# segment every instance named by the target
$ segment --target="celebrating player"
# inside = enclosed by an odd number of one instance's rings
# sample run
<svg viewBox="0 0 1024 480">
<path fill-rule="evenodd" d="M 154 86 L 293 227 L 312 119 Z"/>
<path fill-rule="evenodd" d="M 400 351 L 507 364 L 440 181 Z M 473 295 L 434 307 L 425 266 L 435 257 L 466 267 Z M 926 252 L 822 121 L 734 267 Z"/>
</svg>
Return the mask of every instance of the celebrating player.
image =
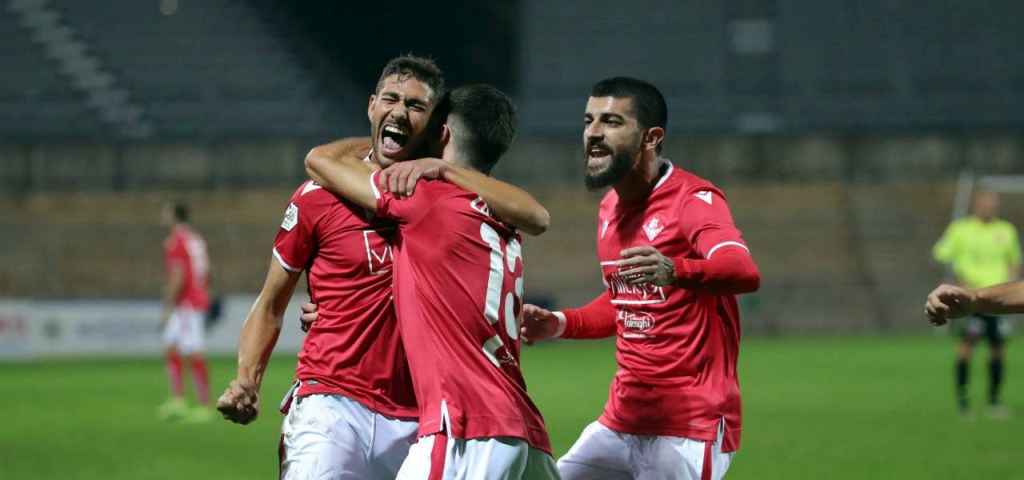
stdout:
<svg viewBox="0 0 1024 480">
<path fill-rule="evenodd" d="M 398 479 L 534 479 L 557 478 L 543 419 L 530 399 L 519 367 L 518 322 L 523 292 L 523 264 L 520 238 L 514 229 L 493 217 L 488 200 L 446 181 L 422 182 L 411 196 L 400 198 L 383 188 L 387 183 L 357 158 L 333 159 L 308 155 L 307 170 L 321 185 L 398 224 L 395 241 L 394 294 L 401 336 L 409 363 L 419 408 L 419 438 L 399 472 Z M 457 165 L 474 170 L 478 176 L 486 176 L 513 140 L 515 115 L 510 99 L 491 86 L 477 85 L 454 89 L 448 99 L 442 137 L 444 162 L 434 161 L 436 172 L 444 175 Z"/>
<path fill-rule="evenodd" d="M 996 417 L 1005 417 L 1008 413 L 998 399 L 1002 382 L 1005 335 L 1005 319 L 986 312 L 986 310 L 1002 310 L 1000 298 L 1015 289 L 998 288 L 993 290 L 984 288 L 1016 279 L 1020 273 L 1021 255 L 1017 232 L 1013 225 L 996 217 L 999 197 L 993 192 L 981 192 L 974 198 L 974 215 L 953 222 L 933 249 L 935 258 L 944 263 L 951 263 L 959 283 L 966 288 L 942 287 L 933 296 L 936 301 L 932 310 L 934 323 L 944 323 L 949 313 L 969 313 L 970 317 L 961 327 L 955 367 L 956 390 L 958 406 L 962 414 L 968 414 L 968 401 L 967 390 L 969 363 L 977 339 L 983 335 L 987 338 L 990 348 L 989 377 L 989 393 L 990 413 Z M 972 294 L 966 289 L 981 289 L 981 295 Z M 942 305 L 950 305 L 954 310 L 942 309 Z"/>
<path fill-rule="evenodd" d="M 717 187 L 659 156 L 667 122 L 666 102 L 656 87 L 641 80 L 619 77 L 597 82 L 586 105 L 583 133 L 587 188 L 612 187 L 600 203 L 597 236 L 597 252 L 607 290 L 585 307 L 553 312 L 529 304 L 524 307 L 523 337 L 529 342 L 551 337 L 574 338 L 600 338 L 616 335 L 618 369 L 602 416 L 586 428 L 569 452 L 557 462 L 563 479 L 718 479 L 724 476 L 740 440 L 740 394 L 736 370 L 741 326 L 735 295 L 757 290 L 761 278 L 732 218 L 724 196 Z"/>
<path fill-rule="evenodd" d="M 208 371 L 204 355 L 204 317 L 209 305 L 207 286 L 209 263 L 205 240 L 189 225 L 189 209 L 185 203 L 165 204 L 162 214 L 162 222 L 170 228 L 170 234 L 164 242 L 165 260 L 167 279 L 164 291 L 161 324 L 166 352 L 166 365 L 171 387 L 171 397 L 159 409 L 159 416 L 164 419 L 184 419 L 188 421 L 199 422 L 210 420 L 213 416 L 209 403 L 209 384 Z M 190 362 L 198 407 L 190 410 L 184 398 L 182 371 L 182 355 L 188 356 Z"/>
<path fill-rule="evenodd" d="M 367 215 L 364 210 L 329 193 L 313 182 L 303 182 L 292 196 L 275 242 L 263 290 L 252 308 L 240 336 L 238 373 L 217 404 L 227 419 L 246 425 L 258 415 L 260 383 L 281 327 L 281 319 L 302 270 L 306 270 L 310 297 L 320 305 L 320 318 L 310 330 L 300 352 L 296 375 L 298 382 L 285 401 L 287 415 L 282 428 L 282 478 L 393 479 L 415 437 L 417 409 L 404 354 L 398 335 L 391 297 L 392 250 L 386 239 L 393 234 L 394 224 Z M 407 56 L 396 58 L 385 67 L 368 107 L 374 146 L 369 161 L 382 166 L 410 158 L 431 142 L 428 119 L 444 88 L 440 70 L 430 60 Z M 510 217 L 517 218 L 514 208 L 534 209 L 525 215 L 547 214 L 539 204 L 522 201 L 526 194 L 512 195 L 496 180 L 466 184 L 496 204 L 513 204 Z M 310 155 L 344 154 L 361 148 L 360 159 L 366 152 L 365 141 L 341 141 L 315 148 Z"/>
</svg>

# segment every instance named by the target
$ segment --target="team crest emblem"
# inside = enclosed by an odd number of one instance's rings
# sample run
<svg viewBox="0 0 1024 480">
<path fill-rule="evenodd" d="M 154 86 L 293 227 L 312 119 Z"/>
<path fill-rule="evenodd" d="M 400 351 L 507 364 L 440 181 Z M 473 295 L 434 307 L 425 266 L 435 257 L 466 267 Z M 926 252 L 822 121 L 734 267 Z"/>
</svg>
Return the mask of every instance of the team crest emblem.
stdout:
<svg viewBox="0 0 1024 480">
<path fill-rule="evenodd" d="M 291 231 L 296 225 L 298 221 L 298 217 L 299 209 L 294 203 L 290 203 L 285 213 L 281 226 L 285 231 Z"/>
<path fill-rule="evenodd" d="M 643 227 L 644 232 L 647 237 L 649 241 L 653 241 L 657 236 L 659 234 L 664 230 L 664 226 L 659 217 L 655 216 L 648 221 Z"/>
</svg>

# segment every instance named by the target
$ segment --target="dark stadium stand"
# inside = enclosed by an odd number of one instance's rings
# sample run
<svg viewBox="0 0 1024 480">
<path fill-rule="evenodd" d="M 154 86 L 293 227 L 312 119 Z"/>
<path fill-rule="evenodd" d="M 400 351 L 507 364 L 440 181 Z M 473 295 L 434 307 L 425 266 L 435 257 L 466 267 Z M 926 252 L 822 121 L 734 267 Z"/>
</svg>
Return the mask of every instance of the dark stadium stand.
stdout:
<svg viewBox="0 0 1024 480">
<path fill-rule="evenodd" d="M 170 15 L 161 14 L 158 3 L 117 0 L 98 3 L 67 1 L 44 4 L 32 15 L 57 14 L 57 28 L 67 27 L 71 44 L 96 62 L 100 72 L 111 77 L 117 94 L 123 92 L 131 105 L 141 109 L 140 121 L 152 128 L 143 138 L 187 138 L 191 140 L 258 135 L 318 135 L 351 129 L 354 122 L 363 122 L 359 110 L 325 100 L 317 88 L 318 78 L 303 67 L 280 37 L 246 3 L 223 0 L 183 3 Z M 30 38 L 51 35 L 26 16 L 0 15 L 0 29 L 5 35 L 5 72 L 12 71 L 0 98 L 11 106 L 4 108 L 0 131 L 6 137 L 38 138 L 55 137 L 121 138 L 120 133 L 101 120 L 103 110 L 90 103 L 90 92 L 77 83 L 76 71 L 52 56 L 45 56 L 45 42 L 32 42 Z M 366 93 L 358 92 L 358 105 L 364 105 Z M 346 82 L 346 78 L 333 78 L 332 82 Z"/>
</svg>

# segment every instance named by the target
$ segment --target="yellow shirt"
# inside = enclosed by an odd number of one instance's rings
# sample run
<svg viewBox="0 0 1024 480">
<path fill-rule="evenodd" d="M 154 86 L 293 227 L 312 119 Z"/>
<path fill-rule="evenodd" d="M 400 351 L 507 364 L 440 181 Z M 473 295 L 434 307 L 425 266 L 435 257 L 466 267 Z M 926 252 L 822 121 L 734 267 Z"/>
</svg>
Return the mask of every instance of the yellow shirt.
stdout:
<svg viewBox="0 0 1024 480">
<path fill-rule="evenodd" d="M 1011 267 L 1021 265 L 1021 252 L 1016 229 L 1012 224 L 1000 219 L 984 222 L 977 217 L 971 216 L 953 222 L 933 248 L 934 258 L 941 262 L 951 264 L 958 278 L 968 288 L 982 288 L 1013 280 Z"/>
</svg>

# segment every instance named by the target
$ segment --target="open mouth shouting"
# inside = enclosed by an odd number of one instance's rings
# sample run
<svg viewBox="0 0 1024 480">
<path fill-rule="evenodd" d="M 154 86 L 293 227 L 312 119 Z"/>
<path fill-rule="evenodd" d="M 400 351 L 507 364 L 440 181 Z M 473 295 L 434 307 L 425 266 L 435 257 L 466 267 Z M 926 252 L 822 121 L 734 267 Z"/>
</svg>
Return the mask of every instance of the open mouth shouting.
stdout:
<svg viewBox="0 0 1024 480">
<path fill-rule="evenodd" d="M 586 151 L 586 167 L 588 172 L 595 173 L 605 170 L 610 165 L 613 151 L 608 146 L 600 142 L 594 142 L 589 145 Z"/>
<path fill-rule="evenodd" d="M 410 135 L 410 128 L 393 123 L 387 123 L 382 126 L 380 131 L 378 140 L 380 148 L 380 153 L 389 158 L 393 158 L 400 154 L 409 141 Z"/>
</svg>

